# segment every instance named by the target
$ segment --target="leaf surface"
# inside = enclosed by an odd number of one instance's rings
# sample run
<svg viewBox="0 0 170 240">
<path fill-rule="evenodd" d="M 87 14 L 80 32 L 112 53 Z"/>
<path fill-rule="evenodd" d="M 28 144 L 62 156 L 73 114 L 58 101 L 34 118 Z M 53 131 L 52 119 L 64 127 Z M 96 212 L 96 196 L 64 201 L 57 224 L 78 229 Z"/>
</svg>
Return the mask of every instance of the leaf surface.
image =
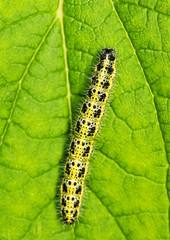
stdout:
<svg viewBox="0 0 170 240">
<path fill-rule="evenodd" d="M 170 182 L 169 162 L 170 150 L 170 87 L 168 67 L 169 59 L 168 0 L 116 0 L 112 1 L 92 0 L 76 0 L 56 1 L 48 0 L 22 1 L 16 0 L 12 1 L 2 0 L 0 4 L 0 134 L 0 240 L 80 240 L 84 239 L 89 240 L 144 240 L 169 239 L 169 208 Z M 110 47 L 115 49 L 117 53 L 117 76 L 101 127 L 96 139 L 93 154 L 90 160 L 90 167 L 79 221 L 73 226 L 64 226 L 59 215 L 59 206 L 57 201 L 61 179 L 61 174 L 66 154 L 69 138 L 70 129 L 74 124 L 76 117 L 89 85 L 94 66 L 97 62 L 98 54 L 105 47 Z"/>
</svg>

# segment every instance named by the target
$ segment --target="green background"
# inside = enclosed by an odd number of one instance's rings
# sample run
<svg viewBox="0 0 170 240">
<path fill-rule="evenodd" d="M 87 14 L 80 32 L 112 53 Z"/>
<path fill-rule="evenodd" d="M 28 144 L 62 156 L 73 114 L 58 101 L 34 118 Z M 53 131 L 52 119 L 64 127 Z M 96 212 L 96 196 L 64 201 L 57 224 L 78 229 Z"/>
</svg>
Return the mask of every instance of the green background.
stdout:
<svg viewBox="0 0 170 240">
<path fill-rule="evenodd" d="M 0 5 L 0 164 L 0 240 L 104 240 L 161 240 L 169 239 L 169 205 L 170 175 L 168 170 L 170 153 L 170 82 L 168 78 L 169 37 L 168 20 L 168 0 L 71 0 L 61 1 L 45 0 L 25 1 L 15 0 L 11 1 L 1 0 Z M 99 52 L 105 47 L 110 47 L 115 49 L 117 53 L 117 75 L 114 88 L 103 119 L 100 131 L 96 139 L 95 146 L 90 162 L 90 167 L 79 221 L 73 226 L 65 226 L 62 222 L 59 215 L 58 195 L 68 142 L 70 129 L 73 125 L 89 84 L 93 69 L 97 61 Z"/>
</svg>

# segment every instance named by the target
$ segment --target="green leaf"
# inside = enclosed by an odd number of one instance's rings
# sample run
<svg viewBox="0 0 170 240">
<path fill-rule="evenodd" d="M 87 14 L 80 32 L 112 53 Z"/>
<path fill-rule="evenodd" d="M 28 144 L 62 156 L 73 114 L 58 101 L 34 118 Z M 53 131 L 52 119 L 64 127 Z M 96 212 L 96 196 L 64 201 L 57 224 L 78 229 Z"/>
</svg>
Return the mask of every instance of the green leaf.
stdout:
<svg viewBox="0 0 170 240">
<path fill-rule="evenodd" d="M 74 0 L 59 1 L 47 0 L 23 1 L 15 0 L 11 1 L 1 0 L 0 5 L 0 131 L 1 138 L 0 145 L 0 240 L 7 240 L 74 240 L 126 240 L 146 240 L 169 239 L 169 211 L 170 183 L 169 161 L 170 155 L 170 87 L 168 67 L 169 59 L 168 0 L 105 0 Z M 97 56 L 103 47 L 110 47 L 115 49 L 117 53 L 117 75 L 115 85 L 102 122 L 101 129 L 97 137 L 93 154 L 90 160 L 90 168 L 80 216 L 78 222 L 73 226 L 64 226 L 60 218 L 57 196 L 60 186 L 62 170 L 69 140 L 70 126 L 73 125 L 89 84 L 93 69 L 97 61 Z"/>
</svg>

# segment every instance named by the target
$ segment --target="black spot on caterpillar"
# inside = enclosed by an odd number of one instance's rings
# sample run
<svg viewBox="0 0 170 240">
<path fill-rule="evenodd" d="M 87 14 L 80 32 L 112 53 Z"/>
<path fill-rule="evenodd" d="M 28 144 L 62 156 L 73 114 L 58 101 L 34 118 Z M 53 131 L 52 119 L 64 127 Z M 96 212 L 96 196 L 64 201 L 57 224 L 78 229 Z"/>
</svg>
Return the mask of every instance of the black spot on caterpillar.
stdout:
<svg viewBox="0 0 170 240">
<path fill-rule="evenodd" d="M 64 171 L 64 175 L 61 186 L 61 197 L 60 201 L 61 207 L 61 214 L 66 224 L 73 224 L 79 216 L 84 187 L 85 180 L 88 170 L 89 160 L 93 147 L 95 136 L 99 129 L 101 120 L 104 113 L 107 100 L 108 100 L 109 94 L 113 84 L 113 80 L 115 76 L 115 65 L 116 61 L 115 56 L 115 50 L 106 48 L 101 51 L 99 62 L 95 68 L 95 72 L 92 78 L 91 85 L 88 91 L 87 96 L 83 104 L 76 122 L 74 131 L 69 148 L 68 154 Z"/>
</svg>

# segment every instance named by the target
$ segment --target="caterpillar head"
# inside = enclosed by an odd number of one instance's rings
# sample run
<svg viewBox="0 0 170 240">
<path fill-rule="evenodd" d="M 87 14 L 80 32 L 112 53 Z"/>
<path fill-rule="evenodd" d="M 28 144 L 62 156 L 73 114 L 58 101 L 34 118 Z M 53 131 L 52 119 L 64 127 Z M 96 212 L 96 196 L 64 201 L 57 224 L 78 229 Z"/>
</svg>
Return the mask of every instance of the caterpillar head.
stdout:
<svg viewBox="0 0 170 240">
<path fill-rule="evenodd" d="M 107 58 L 107 56 L 110 61 L 114 61 L 115 60 L 115 56 L 116 54 L 115 50 L 107 48 L 105 48 L 101 51 L 100 58 L 102 60 L 103 60 Z"/>
</svg>

